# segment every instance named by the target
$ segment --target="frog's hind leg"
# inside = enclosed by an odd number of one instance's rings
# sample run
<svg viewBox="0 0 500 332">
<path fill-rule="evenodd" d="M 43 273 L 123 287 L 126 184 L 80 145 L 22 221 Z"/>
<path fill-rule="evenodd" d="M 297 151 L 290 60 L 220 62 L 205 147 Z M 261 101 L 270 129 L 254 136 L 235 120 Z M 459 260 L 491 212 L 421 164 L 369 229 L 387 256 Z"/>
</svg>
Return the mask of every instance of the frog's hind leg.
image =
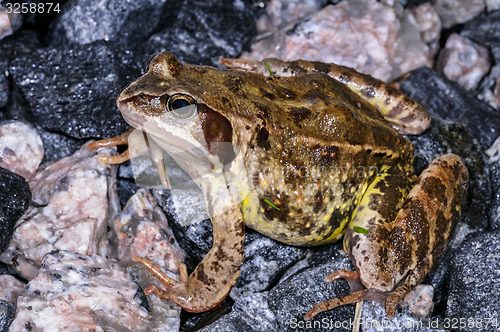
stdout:
<svg viewBox="0 0 500 332">
<path fill-rule="evenodd" d="M 417 285 L 421 283 L 432 267 L 436 260 L 440 257 L 447 245 L 458 220 L 465 200 L 468 187 L 468 172 L 460 157 L 453 154 L 446 154 L 435 159 L 422 173 L 404 203 L 396 218 L 391 235 L 391 245 L 388 251 L 388 261 L 394 270 L 395 278 L 399 281 L 397 287 L 388 293 L 385 307 L 388 316 L 393 316 L 395 308 L 401 299 Z M 406 262 L 410 258 L 412 263 Z M 400 267 L 406 267 L 405 271 Z"/>
<path fill-rule="evenodd" d="M 256 61 L 245 59 L 231 59 L 223 58 L 218 61 L 227 67 L 242 70 L 253 71 L 266 76 L 296 76 L 301 74 L 318 72 L 329 76 L 335 80 L 345 85 L 351 90 L 376 108 L 382 116 L 402 133 L 414 135 L 418 134 L 426 130 L 430 126 L 431 118 L 428 112 L 418 103 L 390 85 L 382 81 L 365 74 L 360 73 L 353 69 L 348 67 L 337 65 L 332 63 L 328 64 L 317 62 L 302 60 L 287 62 L 272 58 L 261 61 Z"/>
<path fill-rule="evenodd" d="M 460 214 L 467 190 L 468 173 L 459 156 L 448 154 L 435 159 L 421 175 L 409 193 L 412 181 L 400 166 L 387 166 L 381 169 L 377 177 L 369 186 L 354 213 L 345 235 L 344 248 L 354 264 L 360 280 L 367 290 L 363 293 L 353 292 L 349 300 L 357 301 L 367 299 L 375 300 L 385 306 L 388 317 L 392 317 L 398 303 L 410 290 L 421 282 L 430 270 L 434 262 L 442 254 Z M 327 309 L 310 312 L 306 318 L 311 318 L 318 313 Z M 336 306 L 347 303 L 346 299 L 342 298 Z"/>
</svg>

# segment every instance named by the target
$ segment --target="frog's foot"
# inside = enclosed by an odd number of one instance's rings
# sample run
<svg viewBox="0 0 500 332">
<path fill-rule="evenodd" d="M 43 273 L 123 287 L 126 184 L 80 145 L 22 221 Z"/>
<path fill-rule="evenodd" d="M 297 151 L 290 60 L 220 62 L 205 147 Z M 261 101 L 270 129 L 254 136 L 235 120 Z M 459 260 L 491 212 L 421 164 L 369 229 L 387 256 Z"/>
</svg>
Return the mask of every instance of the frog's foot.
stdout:
<svg viewBox="0 0 500 332">
<path fill-rule="evenodd" d="M 131 128 L 122 134 L 117 136 L 93 142 L 88 145 L 88 149 L 94 150 L 105 147 L 110 147 L 128 144 L 128 140 L 130 135 L 134 128 Z M 108 164 L 120 164 L 130 159 L 129 149 L 119 155 L 115 156 L 98 156 L 98 160 L 103 163 Z"/>
<path fill-rule="evenodd" d="M 342 270 L 338 270 L 333 273 L 325 277 L 325 281 L 330 282 L 341 278 L 347 281 L 349 285 L 351 290 L 349 295 L 339 298 L 335 298 L 316 304 L 304 317 L 305 320 L 309 320 L 321 312 L 330 310 L 335 308 L 341 306 L 357 302 L 363 299 L 364 296 L 367 291 L 360 281 L 359 274 L 355 271 Z"/>
<path fill-rule="evenodd" d="M 338 298 L 334 298 L 317 304 L 304 316 L 304 320 L 310 320 L 318 314 L 322 312 L 330 310 L 340 306 L 342 306 L 357 302 L 364 299 L 364 295 L 369 291 L 366 289 L 360 291 L 352 293 L 346 296 Z"/>
<path fill-rule="evenodd" d="M 346 296 L 338 298 L 334 298 L 317 304 L 304 316 L 304 320 L 309 320 L 318 314 L 338 307 L 354 303 L 364 300 L 371 300 L 375 301 L 385 308 L 388 318 L 392 318 L 394 315 L 396 307 L 400 301 L 406 294 L 406 287 L 400 287 L 391 292 L 384 292 L 374 289 L 366 289 L 361 282 L 359 274 L 355 271 L 339 270 L 325 277 L 325 281 L 330 282 L 341 278 L 347 281 L 351 289 L 350 294 Z"/>
<path fill-rule="evenodd" d="M 174 302 L 185 310 L 191 312 L 202 312 L 217 307 L 226 297 L 236 282 L 240 272 L 240 267 L 244 259 L 244 250 L 243 246 L 244 236 L 244 227 L 239 206 L 235 206 L 234 208 L 212 218 L 214 237 L 212 248 L 192 273 L 188 276 L 184 265 L 179 265 L 181 281 L 173 280 L 146 258 L 137 257 L 133 259 L 141 263 L 156 277 L 164 284 L 165 291 L 154 285 L 145 288 L 145 294 L 153 293 L 160 298 Z"/>
<path fill-rule="evenodd" d="M 93 150 L 103 147 L 109 147 L 123 145 L 129 145 L 126 151 L 119 155 L 115 156 L 98 156 L 99 161 L 106 164 L 120 164 L 135 157 L 142 155 L 149 155 L 154 164 L 157 169 L 161 183 L 164 188 L 171 188 L 170 181 L 167 174 L 163 158 L 163 150 L 151 139 L 150 139 L 143 132 L 142 137 L 132 133 L 140 132 L 131 127 L 128 131 L 118 136 L 97 141 L 89 144 L 88 148 Z"/>
</svg>

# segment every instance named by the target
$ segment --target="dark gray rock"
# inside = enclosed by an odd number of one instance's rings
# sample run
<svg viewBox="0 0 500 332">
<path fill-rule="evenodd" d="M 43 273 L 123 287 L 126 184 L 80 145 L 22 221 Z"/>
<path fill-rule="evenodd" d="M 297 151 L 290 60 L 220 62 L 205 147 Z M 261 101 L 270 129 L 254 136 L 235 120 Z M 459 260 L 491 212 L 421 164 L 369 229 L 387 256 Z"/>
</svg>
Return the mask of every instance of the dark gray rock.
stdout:
<svg viewBox="0 0 500 332">
<path fill-rule="evenodd" d="M 31 53 L 35 50 L 41 47 L 39 36 L 36 31 L 22 29 L 11 35 L 6 37 L 0 41 L 0 53 L 2 59 L 11 59 L 22 55 L 26 55 Z"/>
<path fill-rule="evenodd" d="M 500 63 L 500 10 L 482 14 L 465 24 L 464 28 L 460 34 L 464 37 L 468 38 L 484 46 L 489 47 L 496 63 Z"/>
<path fill-rule="evenodd" d="M 419 6 L 425 3 L 430 2 L 430 0 L 398 0 L 399 3 L 405 8 L 411 8 Z"/>
<path fill-rule="evenodd" d="M 41 138 L 43 143 L 44 149 L 44 156 L 41 164 L 48 162 L 56 161 L 64 157 L 71 155 L 79 149 L 87 140 L 81 139 L 77 139 L 61 134 L 47 131 L 37 126 L 37 131 Z"/>
<path fill-rule="evenodd" d="M 0 109 L 6 106 L 7 104 L 10 92 L 9 81 L 7 76 L 8 68 L 8 59 L 4 58 L 0 59 Z M 0 120 L 2 120 L 1 116 Z"/>
<path fill-rule="evenodd" d="M 491 165 L 491 173 L 492 189 L 493 193 L 491 206 L 489 211 L 489 215 L 491 222 L 491 229 L 496 230 L 500 230 L 500 163 L 498 162 Z"/>
<path fill-rule="evenodd" d="M 480 234 L 467 240 L 457 252 L 451 266 L 448 305 L 445 318 L 458 320 L 456 326 L 462 331 L 476 331 L 480 330 L 491 331 L 498 330 L 500 322 L 500 296 L 498 290 L 500 286 L 500 231 Z M 460 319 L 465 319 L 467 324 L 473 319 L 474 325 L 460 326 Z M 485 326 L 487 319 L 491 319 L 489 327 Z M 491 325 L 496 319 L 496 326 Z M 480 320 L 483 326 L 477 325 Z"/>
<path fill-rule="evenodd" d="M 500 134 L 500 118 L 495 110 L 488 105 L 478 100 L 471 94 L 458 84 L 449 80 L 443 75 L 427 67 L 423 67 L 413 72 L 407 79 L 402 82 L 400 87 L 403 92 L 423 105 L 429 112 L 434 119 L 438 119 L 448 122 L 461 123 L 475 137 L 486 150 Z"/>
<path fill-rule="evenodd" d="M 217 65 L 219 57 L 237 57 L 248 44 L 256 31 L 255 22 L 263 10 L 254 0 L 226 1 L 183 0 L 178 10 L 175 18 L 166 23 L 164 27 L 156 33 L 140 47 L 142 54 L 138 61 L 143 62 L 152 54 L 162 51 L 171 51 L 183 61 L 194 64 Z"/>
<path fill-rule="evenodd" d="M 53 23 L 50 39 L 53 46 L 61 46 L 71 44 L 87 44 L 98 40 L 111 41 L 117 41 L 130 47 L 144 41 L 170 13 L 179 7 L 180 1 L 155 0 L 137 1 L 105 0 L 70 0 L 62 8 L 64 14 L 60 15 Z"/>
<path fill-rule="evenodd" d="M 222 332 L 245 331 L 251 331 L 255 332 L 260 331 L 264 332 L 271 331 L 278 331 L 276 319 L 269 307 L 267 296 L 267 292 L 262 293 L 258 293 L 239 298 L 234 304 L 230 313 L 222 317 L 212 324 L 207 327 L 201 329 L 200 332 Z"/>
<path fill-rule="evenodd" d="M 15 318 L 16 308 L 11 304 L 3 300 L 0 300 L 0 332 L 7 332 L 9 331 L 9 327 L 14 319 Z"/>
<path fill-rule="evenodd" d="M 4 275 L 6 274 L 10 275 L 14 274 L 14 272 L 12 268 L 8 265 L 2 262 L 0 262 L 0 275 Z"/>
<path fill-rule="evenodd" d="M 478 88 L 474 92 L 479 100 L 483 101 L 487 103 L 492 107 L 498 111 L 496 112 L 500 112 L 500 101 L 498 98 L 498 92 L 496 95 L 495 93 L 497 81 L 500 77 L 500 63 L 498 63 L 492 67 L 490 71 L 481 81 Z"/>
<path fill-rule="evenodd" d="M 15 224 L 27 208 L 29 203 L 31 200 L 31 194 L 29 186 L 25 179 L 21 176 L 6 169 L 0 167 L 0 239 L 0 253 L 2 253 L 8 246 L 13 233 Z"/>
<path fill-rule="evenodd" d="M 307 249 L 288 245 L 281 243 L 266 237 L 254 231 L 247 230 L 245 241 L 245 260 L 241 270 L 240 276 L 235 286 L 231 292 L 231 296 L 236 299 L 244 295 L 263 291 L 275 285 L 279 278 L 292 264 L 306 257 Z"/>
<path fill-rule="evenodd" d="M 311 266 L 285 278 L 279 284 L 269 291 L 268 302 L 271 309 L 275 315 L 278 322 L 279 331 L 323 331 L 327 329 L 338 331 L 351 331 L 352 327 L 349 323 L 354 314 L 354 305 L 343 306 L 320 314 L 308 322 L 303 320 L 304 315 L 317 303 L 336 297 L 344 296 L 349 294 L 349 288 L 345 280 L 338 280 L 331 283 L 324 282 L 324 278 L 328 275 L 339 269 L 353 270 L 353 267 L 347 255 L 343 254 L 341 250 L 342 243 L 321 247 L 311 258 Z M 324 320 L 331 324 L 347 322 L 342 326 L 329 326 L 320 325 Z"/>
<path fill-rule="evenodd" d="M 109 137 L 122 133 L 128 126 L 123 119 L 115 104 L 116 97 L 125 85 L 138 75 L 139 70 L 133 64 L 130 53 L 118 50 L 113 46 L 102 42 L 89 45 L 58 49 L 54 48 L 39 49 L 31 54 L 15 58 L 11 63 L 10 72 L 13 78 L 13 84 L 17 88 L 15 96 L 24 103 L 32 121 L 38 123 L 43 129 L 64 134 L 74 138 Z"/>
<path fill-rule="evenodd" d="M 15 119 L 20 120 L 24 120 L 25 116 L 22 109 L 15 107 L 17 105 L 12 105 L 11 98 L 11 78 L 8 72 L 10 61 L 15 57 L 28 54 L 32 52 L 40 46 L 36 33 L 32 31 L 21 30 L 12 35 L 6 37 L 0 41 L 0 120 L 10 120 Z"/>
</svg>

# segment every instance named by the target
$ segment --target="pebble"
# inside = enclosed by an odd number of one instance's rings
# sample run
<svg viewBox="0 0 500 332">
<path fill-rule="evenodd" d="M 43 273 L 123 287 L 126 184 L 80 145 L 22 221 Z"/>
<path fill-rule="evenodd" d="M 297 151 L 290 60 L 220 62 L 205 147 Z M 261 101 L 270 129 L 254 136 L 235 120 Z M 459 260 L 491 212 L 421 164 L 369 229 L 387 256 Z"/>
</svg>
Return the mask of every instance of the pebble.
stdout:
<svg viewBox="0 0 500 332">
<path fill-rule="evenodd" d="M 245 53 L 241 56 L 248 59 L 257 60 L 271 57 L 275 57 L 286 61 L 300 59 L 334 63 L 347 66 L 385 81 L 390 81 L 418 67 L 430 64 L 429 49 L 420 39 L 419 31 L 412 25 L 406 17 L 401 18 L 394 8 L 372 0 L 366 1 L 354 0 L 341 2 L 336 5 L 330 5 L 304 19 L 284 28 L 265 38 L 257 38 L 250 53 Z"/>
<path fill-rule="evenodd" d="M 475 89 L 485 74 L 489 72 L 491 65 L 487 48 L 457 34 L 453 34 L 448 37 L 444 48 L 442 49 L 436 66 L 437 70 L 443 71 L 447 78 L 457 82 L 469 91 Z"/>
</svg>

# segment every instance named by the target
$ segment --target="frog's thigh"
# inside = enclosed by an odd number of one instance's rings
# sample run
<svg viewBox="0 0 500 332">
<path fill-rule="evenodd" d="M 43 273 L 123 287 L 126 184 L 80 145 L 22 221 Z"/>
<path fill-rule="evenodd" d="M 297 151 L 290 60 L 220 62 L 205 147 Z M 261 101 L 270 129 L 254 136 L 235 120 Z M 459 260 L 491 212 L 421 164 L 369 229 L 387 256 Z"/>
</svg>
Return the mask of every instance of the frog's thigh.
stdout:
<svg viewBox="0 0 500 332">
<path fill-rule="evenodd" d="M 354 213 L 344 238 L 344 249 L 349 255 L 364 286 L 368 288 L 374 288 L 384 291 L 392 290 L 394 286 L 393 276 L 387 265 L 387 251 L 390 246 L 390 236 L 396 216 L 410 190 L 412 183 L 402 168 L 398 165 L 386 166 L 379 170 L 377 177 L 369 186 Z"/>
<path fill-rule="evenodd" d="M 402 207 L 397 216 L 391 234 L 390 246 L 388 250 L 388 263 L 393 269 L 396 282 L 404 280 L 396 289 L 389 294 L 386 303 L 386 309 L 387 313 L 393 312 L 400 299 L 423 280 L 444 250 L 460 216 L 462 207 L 466 197 L 468 185 L 468 172 L 460 157 L 453 154 L 446 154 L 433 160 L 429 166 L 423 171 Z"/>
</svg>

